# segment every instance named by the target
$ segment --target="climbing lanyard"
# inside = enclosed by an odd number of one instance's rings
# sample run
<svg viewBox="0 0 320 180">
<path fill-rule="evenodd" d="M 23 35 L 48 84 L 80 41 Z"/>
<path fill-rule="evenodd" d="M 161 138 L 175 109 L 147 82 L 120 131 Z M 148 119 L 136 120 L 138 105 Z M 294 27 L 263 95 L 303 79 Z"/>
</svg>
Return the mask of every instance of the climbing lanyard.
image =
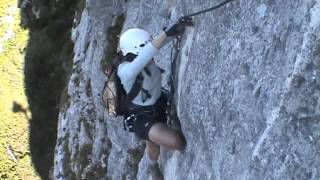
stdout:
<svg viewBox="0 0 320 180">
<path fill-rule="evenodd" d="M 174 83 L 176 80 L 176 76 L 175 69 L 176 71 L 176 66 L 178 62 L 176 61 L 178 57 L 180 51 L 181 37 L 177 36 L 175 41 L 173 41 L 173 46 L 171 50 L 170 56 L 170 60 L 171 66 L 168 85 L 170 86 L 170 88 L 168 102 L 171 107 L 170 108 L 172 111 L 174 108 L 173 102 L 174 90 Z M 193 17 L 207 12 L 212 11 L 221 7 L 235 0 L 228 0 L 226 1 L 221 3 L 217 5 L 207 9 L 200 11 L 184 16 L 181 19 L 180 17 L 180 21 L 182 21 L 185 19 Z"/>
<path fill-rule="evenodd" d="M 217 5 L 207 9 L 193 13 L 182 17 L 181 19 L 188 18 L 198 15 L 211 11 L 212 11 L 221 7 L 235 0 L 228 0 L 226 1 L 221 3 Z"/>
<path fill-rule="evenodd" d="M 170 91 L 171 97 L 174 93 L 174 86 L 175 76 L 176 76 L 175 72 L 177 61 L 176 61 L 178 57 L 178 55 L 180 51 L 180 45 L 181 39 L 180 37 L 176 37 L 176 38 L 173 42 L 173 46 L 171 50 L 170 57 L 171 68 L 170 75 L 170 81 L 169 83 L 170 87 Z"/>
<path fill-rule="evenodd" d="M 179 123 L 179 119 L 178 122 L 176 119 L 178 118 L 176 112 L 175 103 L 173 99 L 175 87 L 174 89 L 174 82 L 176 82 L 176 74 L 175 72 L 176 66 L 178 62 L 176 61 L 178 57 L 180 50 L 180 45 L 181 39 L 180 37 L 176 37 L 176 38 L 173 42 L 172 48 L 170 54 L 170 61 L 171 65 L 169 77 L 168 84 L 170 87 L 169 91 L 166 91 L 167 99 L 167 103 L 166 110 L 168 118 L 167 124 L 174 124 L 174 122 Z"/>
<path fill-rule="evenodd" d="M 173 46 L 171 50 L 171 56 L 170 54 L 171 62 L 170 81 L 168 84 L 170 85 L 170 96 L 173 96 L 174 90 L 174 84 L 175 78 L 174 78 L 176 74 L 175 75 L 176 60 L 180 51 L 180 45 L 181 39 L 180 37 L 176 37 L 176 39 L 173 43 Z M 235 0 L 227 0 L 217 5 L 204 10 L 200 11 L 184 16 L 181 18 L 179 19 L 183 21 L 183 19 L 190 18 L 207 12 L 212 11 L 221 7 Z"/>
</svg>

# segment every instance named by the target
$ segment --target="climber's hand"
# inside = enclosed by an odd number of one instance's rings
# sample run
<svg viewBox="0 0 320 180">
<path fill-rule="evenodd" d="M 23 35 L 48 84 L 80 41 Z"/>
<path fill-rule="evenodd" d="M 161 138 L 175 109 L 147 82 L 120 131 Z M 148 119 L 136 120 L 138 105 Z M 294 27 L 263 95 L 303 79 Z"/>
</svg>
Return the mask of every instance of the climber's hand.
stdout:
<svg viewBox="0 0 320 180">
<path fill-rule="evenodd" d="M 177 23 L 174 24 L 174 25 L 167 29 L 165 28 L 164 30 L 166 34 L 168 37 L 173 36 L 179 36 L 183 34 L 185 30 L 185 27 L 188 26 L 193 26 L 193 23 L 192 18 L 180 18 Z"/>
</svg>

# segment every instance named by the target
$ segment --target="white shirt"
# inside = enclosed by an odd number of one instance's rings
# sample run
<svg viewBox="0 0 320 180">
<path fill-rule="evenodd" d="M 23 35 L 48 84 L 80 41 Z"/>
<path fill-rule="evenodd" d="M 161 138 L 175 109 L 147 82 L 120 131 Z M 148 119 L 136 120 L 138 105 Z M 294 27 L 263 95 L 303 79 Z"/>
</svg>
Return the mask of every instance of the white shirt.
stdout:
<svg viewBox="0 0 320 180">
<path fill-rule="evenodd" d="M 143 91 L 140 91 L 136 97 L 131 102 L 137 105 L 146 106 L 153 105 L 157 101 L 161 94 L 161 71 L 153 61 L 153 57 L 159 50 L 153 46 L 150 41 L 139 53 L 139 55 L 131 62 L 125 62 L 119 65 L 118 70 L 118 75 L 125 90 L 128 93 L 131 89 L 135 81 L 138 74 L 142 72 L 143 79 L 143 83 L 142 88 L 148 92 L 152 96 L 146 99 L 146 96 Z M 150 72 L 150 76 L 143 70 L 146 66 L 149 72 Z"/>
</svg>

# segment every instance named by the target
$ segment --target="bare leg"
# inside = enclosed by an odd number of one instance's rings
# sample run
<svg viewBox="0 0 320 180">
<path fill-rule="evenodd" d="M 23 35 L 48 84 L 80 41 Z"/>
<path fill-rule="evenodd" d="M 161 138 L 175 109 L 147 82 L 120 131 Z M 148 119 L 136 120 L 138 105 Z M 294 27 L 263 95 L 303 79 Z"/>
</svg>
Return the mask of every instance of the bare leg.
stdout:
<svg viewBox="0 0 320 180">
<path fill-rule="evenodd" d="M 153 142 L 157 144 L 165 147 L 171 149 L 176 150 L 183 151 L 185 147 L 185 143 L 183 138 L 181 134 L 178 132 L 170 128 L 164 124 L 162 123 L 155 123 L 151 128 L 149 132 L 149 139 Z"/>
<path fill-rule="evenodd" d="M 151 160 L 149 161 L 157 162 L 158 158 L 159 158 L 160 150 L 160 149 L 159 145 L 156 144 L 149 141 L 146 141 L 146 149 L 148 157 Z"/>
<path fill-rule="evenodd" d="M 152 142 L 148 141 L 146 141 L 146 148 L 147 154 L 149 161 L 148 169 L 151 175 L 153 180 L 162 180 L 164 179 L 162 174 L 159 168 L 158 160 L 160 152 L 160 146 Z"/>
</svg>

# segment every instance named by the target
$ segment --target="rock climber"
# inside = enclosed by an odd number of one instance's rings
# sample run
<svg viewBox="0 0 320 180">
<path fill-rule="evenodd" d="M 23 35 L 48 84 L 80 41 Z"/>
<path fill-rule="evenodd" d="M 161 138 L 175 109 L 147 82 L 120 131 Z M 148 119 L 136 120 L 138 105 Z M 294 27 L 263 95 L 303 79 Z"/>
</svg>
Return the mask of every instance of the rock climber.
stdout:
<svg viewBox="0 0 320 180">
<path fill-rule="evenodd" d="M 127 120 L 132 120 L 132 130 L 139 138 L 146 140 L 146 152 L 149 165 L 149 169 L 154 179 L 164 179 L 159 168 L 158 160 L 160 152 L 160 146 L 174 150 L 183 151 L 185 147 L 186 143 L 182 134 L 166 125 L 166 115 L 165 110 L 166 98 L 161 92 L 161 70 L 155 63 L 153 58 L 159 50 L 165 43 L 169 39 L 174 39 L 171 37 L 181 36 L 184 32 L 186 26 L 191 26 L 193 25 L 191 17 L 185 19 L 181 19 L 171 27 L 163 30 L 159 35 L 154 38 L 153 39 L 150 33 L 142 29 L 137 28 L 129 29 L 122 34 L 119 40 L 120 55 L 127 60 L 118 66 L 117 74 L 125 91 L 128 93 L 133 86 L 138 76 L 141 76 L 142 80 L 142 88 L 132 101 L 128 105 L 129 112 L 126 116 Z"/>
</svg>

